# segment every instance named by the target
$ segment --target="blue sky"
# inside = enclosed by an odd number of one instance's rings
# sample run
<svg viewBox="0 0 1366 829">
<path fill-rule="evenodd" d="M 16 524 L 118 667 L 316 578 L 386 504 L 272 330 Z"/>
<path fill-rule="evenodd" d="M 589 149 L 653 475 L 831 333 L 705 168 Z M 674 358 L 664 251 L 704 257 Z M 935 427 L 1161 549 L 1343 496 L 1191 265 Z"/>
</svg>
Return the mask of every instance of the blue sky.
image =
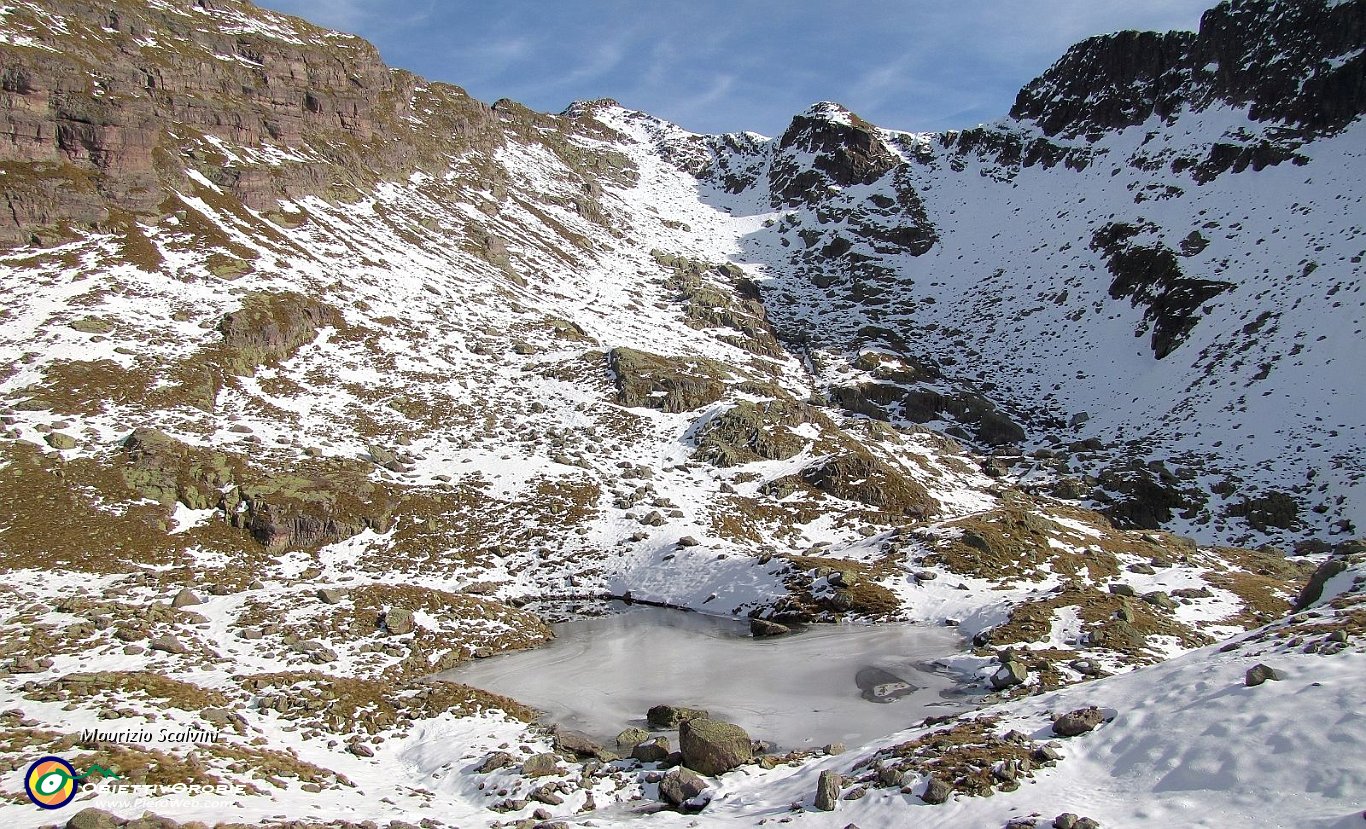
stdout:
<svg viewBox="0 0 1366 829">
<path fill-rule="evenodd" d="M 968 127 L 1006 114 L 1020 86 L 1040 73 L 1073 43 L 1090 35 L 1125 29 L 1195 29 L 1208 0 L 697 0 L 257 0 L 261 5 L 366 37 L 377 45 L 388 64 L 462 86 L 482 101 L 508 97 L 539 110 L 557 112 L 573 100 L 609 97 L 700 132 L 752 130 L 769 135 L 780 134 L 794 113 L 819 100 L 836 100 L 883 127 L 925 131 Z"/>
</svg>

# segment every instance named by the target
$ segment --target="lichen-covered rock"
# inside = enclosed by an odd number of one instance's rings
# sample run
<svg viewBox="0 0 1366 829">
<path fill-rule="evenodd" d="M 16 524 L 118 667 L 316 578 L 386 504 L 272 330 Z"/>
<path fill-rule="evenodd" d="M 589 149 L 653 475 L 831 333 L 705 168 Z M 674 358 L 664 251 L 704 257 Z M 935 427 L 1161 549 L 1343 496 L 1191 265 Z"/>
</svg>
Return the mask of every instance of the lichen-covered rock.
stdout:
<svg viewBox="0 0 1366 829">
<path fill-rule="evenodd" d="M 413 613 L 409 610 L 402 608 L 391 608 L 385 612 L 383 619 L 383 625 L 390 634 L 398 636 L 412 633 L 415 629 L 415 622 Z"/>
<path fill-rule="evenodd" d="M 1106 720 L 1102 711 L 1094 707 L 1088 707 L 1075 710 L 1062 715 L 1053 722 L 1052 729 L 1055 734 L 1064 737 L 1073 737 L 1090 732 Z"/>
<path fill-rule="evenodd" d="M 651 707 L 647 713 L 647 721 L 650 726 L 657 728 L 672 728 L 677 727 L 683 722 L 690 719 L 708 718 L 710 713 L 705 710 L 664 704 Z"/>
<path fill-rule="evenodd" d="M 680 744 L 684 765 L 702 774 L 712 776 L 722 774 L 750 760 L 753 754 L 753 747 L 749 735 L 739 726 L 731 723 L 703 718 L 685 720 L 679 727 Z"/>
<path fill-rule="evenodd" d="M 833 811 L 838 803 L 842 780 L 841 774 L 833 770 L 827 769 L 820 773 L 813 805 L 816 810 L 823 811 Z"/>
<path fill-rule="evenodd" d="M 646 407 L 674 413 L 692 410 L 718 401 L 726 392 L 726 381 L 731 373 L 719 363 L 703 358 L 665 357 L 629 348 L 615 348 L 608 353 L 607 361 L 614 378 L 619 402 L 627 407 Z"/>
<path fill-rule="evenodd" d="M 940 508 L 925 487 L 891 464 L 875 456 L 861 445 L 849 441 L 841 451 L 808 464 L 796 473 L 778 478 L 764 485 L 763 492 L 780 498 L 799 488 L 809 488 L 839 499 L 860 503 L 893 515 L 919 519 L 931 516 Z"/>
<path fill-rule="evenodd" d="M 786 460 L 800 453 L 809 440 L 795 429 L 805 424 L 829 425 L 828 420 L 810 405 L 782 399 L 762 402 L 743 401 L 709 420 L 698 433 L 696 456 L 723 468 L 761 460 Z"/>
<path fill-rule="evenodd" d="M 334 308 L 316 299 L 292 292 L 252 294 L 245 299 L 241 309 L 224 317 L 219 326 L 223 339 L 225 369 L 233 374 L 250 375 L 260 366 L 273 364 L 290 357 L 299 347 L 315 339 L 319 327 L 344 325 L 342 315 Z"/>
<path fill-rule="evenodd" d="M 554 753 L 547 752 L 534 755 L 524 760 L 521 766 L 521 771 L 524 776 L 531 777 L 541 777 L 559 773 L 558 758 Z"/>
<path fill-rule="evenodd" d="M 77 448 L 78 442 L 74 437 L 60 432 L 51 432 L 45 436 L 45 442 L 54 449 L 61 450 L 69 450 Z"/>
<path fill-rule="evenodd" d="M 660 795 L 663 800 L 676 808 L 680 808 L 686 803 L 701 795 L 708 787 L 707 781 L 687 768 L 681 767 L 672 770 L 660 780 L 659 789 Z"/>
</svg>

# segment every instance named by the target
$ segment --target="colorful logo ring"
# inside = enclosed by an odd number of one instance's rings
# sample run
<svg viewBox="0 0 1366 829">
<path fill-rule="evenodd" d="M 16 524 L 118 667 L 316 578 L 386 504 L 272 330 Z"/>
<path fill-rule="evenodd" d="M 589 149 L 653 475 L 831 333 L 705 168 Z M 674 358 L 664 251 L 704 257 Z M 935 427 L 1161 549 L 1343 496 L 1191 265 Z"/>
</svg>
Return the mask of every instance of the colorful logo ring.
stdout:
<svg viewBox="0 0 1366 829">
<path fill-rule="evenodd" d="M 62 758 L 54 756 L 45 756 L 31 764 L 25 778 L 25 788 L 29 799 L 42 809 L 57 809 L 66 805 L 75 797 L 78 786 L 77 776 L 72 765 Z"/>
</svg>

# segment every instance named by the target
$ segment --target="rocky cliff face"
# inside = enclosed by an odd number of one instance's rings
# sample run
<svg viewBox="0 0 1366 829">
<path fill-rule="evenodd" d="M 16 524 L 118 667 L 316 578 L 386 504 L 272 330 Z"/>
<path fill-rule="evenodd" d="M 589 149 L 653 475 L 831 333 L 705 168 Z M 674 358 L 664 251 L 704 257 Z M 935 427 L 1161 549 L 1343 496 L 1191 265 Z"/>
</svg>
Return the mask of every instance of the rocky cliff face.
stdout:
<svg viewBox="0 0 1366 829">
<path fill-rule="evenodd" d="M 1048 136 L 1097 137 L 1108 131 L 1144 123 L 1152 115 L 1168 121 L 1183 110 L 1200 111 L 1215 106 L 1246 107 L 1250 120 L 1283 124 L 1311 134 L 1341 130 L 1366 111 L 1366 58 L 1360 48 L 1366 33 L 1366 8 L 1355 2 L 1332 3 L 1267 0 L 1229 0 L 1203 14 L 1198 34 L 1122 32 L 1089 39 L 1072 47 L 1060 61 L 1022 89 L 1010 114 L 1015 119 L 1035 122 Z"/>
<path fill-rule="evenodd" d="M 234 0 L 185 0 L 152 4 L 136 2 L 19 4 L 7 11 L 6 22 L 26 40 L 0 48 L 0 137 L 7 162 L 6 211 L 0 211 L 0 233 L 10 240 L 24 239 L 33 230 L 62 224 L 99 225 L 120 214 L 155 215 L 172 190 L 184 189 L 191 170 L 218 184 L 252 210 L 272 210 L 279 199 L 315 195 L 353 198 L 380 180 L 424 168 L 435 168 L 445 156 L 468 146 L 497 140 L 492 111 L 453 87 L 423 84 L 412 75 L 387 69 L 371 44 Z M 440 115 L 416 128 L 413 108 Z"/>
</svg>

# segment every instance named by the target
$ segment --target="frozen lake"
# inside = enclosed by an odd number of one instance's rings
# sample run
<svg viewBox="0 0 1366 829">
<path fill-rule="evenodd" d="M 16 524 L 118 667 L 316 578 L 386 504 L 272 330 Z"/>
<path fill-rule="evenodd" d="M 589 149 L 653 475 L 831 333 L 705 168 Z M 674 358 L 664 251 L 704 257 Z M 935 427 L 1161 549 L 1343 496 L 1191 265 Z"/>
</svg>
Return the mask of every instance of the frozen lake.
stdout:
<svg viewBox="0 0 1366 829">
<path fill-rule="evenodd" d="M 961 640 L 954 630 L 904 624 L 876 626 L 814 626 L 794 635 L 768 639 L 752 639 L 746 622 L 670 610 L 635 608 L 614 615 L 553 625 L 558 638 L 542 648 L 473 662 L 438 676 L 509 696 L 547 712 L 548 720 L 607 742 L 627 726 L 645 727 L 645 713 L 651 706 L 663 703 L 708 709 L 713 717 L 739 723 L 756 739 L 768 740 L 778 748 L 811 748 L 838 741 L 853 746 L 918 723 L 924 716 L 958 710 L 972 703 L 954 678 L 934 667 L 933 660 L 961 652 Z"/>
</svg>

